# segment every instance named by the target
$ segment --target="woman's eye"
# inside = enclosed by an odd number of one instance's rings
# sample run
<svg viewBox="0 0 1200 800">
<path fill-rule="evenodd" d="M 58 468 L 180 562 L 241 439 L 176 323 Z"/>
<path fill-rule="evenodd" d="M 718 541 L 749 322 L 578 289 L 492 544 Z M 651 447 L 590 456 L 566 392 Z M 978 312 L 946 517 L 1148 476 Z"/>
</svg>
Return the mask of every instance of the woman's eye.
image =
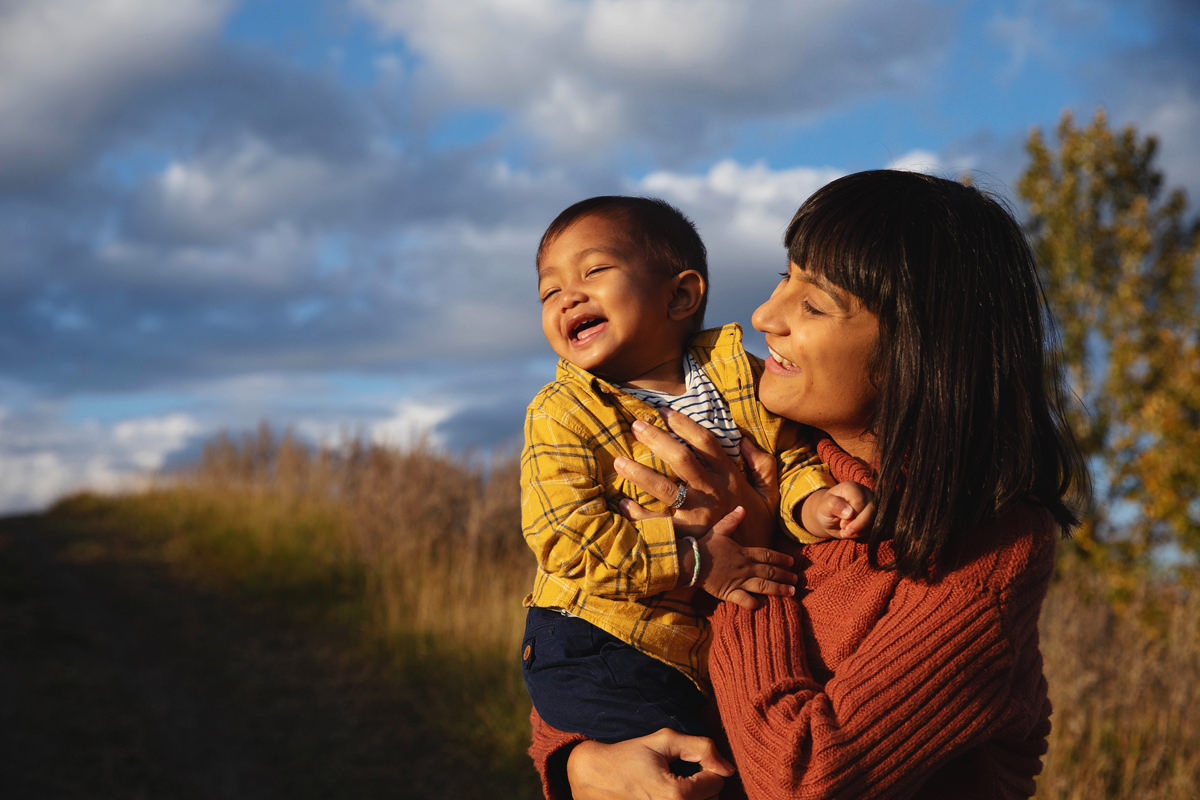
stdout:
<svg viewBox="0 0 1200 800">
<path fill-rule="evenodd" d="M 823 315 L 824 312 L 814 306 L 805 298 L 802 302 L 802 306 L 805 312 L 814 315 Z"/>
</svg>

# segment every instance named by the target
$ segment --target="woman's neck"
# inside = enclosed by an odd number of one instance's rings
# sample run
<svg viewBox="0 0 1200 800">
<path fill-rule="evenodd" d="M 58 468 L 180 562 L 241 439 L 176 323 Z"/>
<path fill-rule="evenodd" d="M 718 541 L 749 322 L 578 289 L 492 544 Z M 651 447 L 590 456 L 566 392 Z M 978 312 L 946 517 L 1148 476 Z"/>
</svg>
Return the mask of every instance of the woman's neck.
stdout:
<svg viewBox="0 0 1200 800">
<path fill-rule="evenodd" d="M 877 465 L 877 443 L 874 435 L 865 430 L 856 434 L 836 433 L 830 432 L 830 437 L 842 450 L 873 468 Z"/>
</svg>

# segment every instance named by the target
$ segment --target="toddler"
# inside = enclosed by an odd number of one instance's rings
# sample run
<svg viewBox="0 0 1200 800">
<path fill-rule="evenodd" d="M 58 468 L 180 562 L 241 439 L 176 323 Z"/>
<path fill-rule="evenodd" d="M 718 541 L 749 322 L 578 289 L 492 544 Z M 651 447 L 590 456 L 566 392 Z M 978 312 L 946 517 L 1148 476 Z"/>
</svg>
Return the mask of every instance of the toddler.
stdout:
<svg viewBox="0 0 1200 800">
<path fill-rule="evenodd" d="M 661 407 L 682 412 L 713 432 L 728 456 L 738 461 L 742 436 L 778 458 L 783 522 L 787 533 L 804 544 L 847 535 L 870 522 L 870 491 L 854 483 L 834 484 L 797 426 L 766 411 L 755 398 L 763 361 L 745 352 L 738 324 L 701 332 L 707 297 L 707 252 L 693 224 L 671 205 L 656 199 L 607 196 L 581 201 L 563 211 L 544 232 L 536 255 L 544 335 L 560 358 L 556 378 L 536 395 L 527 411 L 521 467 L 522 528 L 538 563 L 522 647 L 523 677 L 539 716 L 554 727 L 604 741 L 621 741 L 668 727 L 684 733 L 706 735 L 702 718 L 709 630 L 693 602 L 698 589 L 725 600 L 740 585 L 730 577 L 748 562 L 744 554 L 735 564 L 730 548 L 711 548 L 713 534 L 677 530 L 667 505 L 622 479 L 612 466 L 620 456 L 669 474 L 668 468 L 635 439 L 630 428 L 637 419 L 662 427 Z M 663 515 L 634 522 L 617 512 L 617 504 L 625 496 Z M 686 502 L 686 490 L 681 488 L 674 507 Z"/>
</svg>

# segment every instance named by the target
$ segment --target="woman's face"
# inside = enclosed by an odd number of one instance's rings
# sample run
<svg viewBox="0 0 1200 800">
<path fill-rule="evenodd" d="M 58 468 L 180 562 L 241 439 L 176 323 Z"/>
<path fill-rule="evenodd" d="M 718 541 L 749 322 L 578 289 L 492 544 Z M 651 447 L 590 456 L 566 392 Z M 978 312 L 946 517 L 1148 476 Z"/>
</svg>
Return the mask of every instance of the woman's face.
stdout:
<svg viewBox="0 0 1200 800">
<path fill-rule="evenodd" d="M 869 376 L 869 361 L 878 341 L 878 317 L 866 309 L 858 298 L 792 263 L 769 299 L 754 312 L 752 325 L 764 334 L 770 353 L 759 387 L 760 402 L 773 413 L 826 431 L 844 450 L 869 462 L 874 458 L 874 440 L 866 433 L 877 404 L 877 393 Z"/>
</svg>

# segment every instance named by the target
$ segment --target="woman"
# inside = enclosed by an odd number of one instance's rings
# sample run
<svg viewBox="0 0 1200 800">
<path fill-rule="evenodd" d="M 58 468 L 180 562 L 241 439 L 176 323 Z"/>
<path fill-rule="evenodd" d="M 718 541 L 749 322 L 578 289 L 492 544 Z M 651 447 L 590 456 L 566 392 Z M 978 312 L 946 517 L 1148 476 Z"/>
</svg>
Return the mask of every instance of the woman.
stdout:
<svg viewBox="0 0 1200 800">
<path fill-rule="evenodd" d="M 714 697 L 744 791 L 750 798 L 1029 797 L 1046 747 L 1050 711 L 1038 643 L 1037 618 L 1052 571 L 1055 537 L 1078 522 L 1067 494 L 1089 490 L 1086 472 L 1062 415 L 1060 384 L 1049 364 L 1042 296 L 1030 250 L 1017 224 L 999 204 L 969 186 L 913 173 L 873 171 L 840 178 L 806 200 L 785 232 L 789 271 L 753 320 L 772 352 L 758 390 L 767 409 L 819 430 L 819 451 L 837 478 L 870 484 L 878 499 L 875 523 L 864 537 L 795 549 L 796 598 L 767 597 L 755 611 L 719 603 L 711 617 L 714 637 L 710 660 Z M 716 797 L 732 768 L 709 741 L 667 731 L 607 746 L 545 727 L 535 716 L 532 753 L 551 797 Z M 711 516 L 771 496 L 771 459 L 750 453 L 755 481 L 746 481 L 695 427 L 673 415 L 667 424 L 693 444 L 694 452 L 652 426 L 638 435 L 674 468 Z M 627 475 L 664 500 L 675 496 L 675 484 L 636 465 L 626 465 Z M 744 525 L 735 533 L 744 545 L 764 545 L 771 533 Z M 677 778 L 667 766 L 675 757 L 701 764 L 698 775 Z M 734 514 L 707 534 L 727 536 Z"/>
</svg>

